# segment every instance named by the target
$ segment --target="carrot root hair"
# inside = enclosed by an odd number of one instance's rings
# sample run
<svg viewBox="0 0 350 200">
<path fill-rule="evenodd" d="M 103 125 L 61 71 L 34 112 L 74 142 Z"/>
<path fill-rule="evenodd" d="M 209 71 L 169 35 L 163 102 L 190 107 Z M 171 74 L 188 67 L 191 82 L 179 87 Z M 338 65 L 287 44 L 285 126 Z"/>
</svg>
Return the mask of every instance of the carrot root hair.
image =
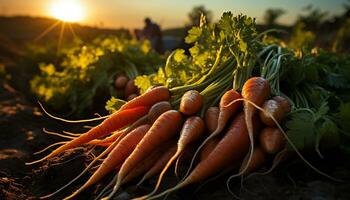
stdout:
<svg viewBox="0 0 350 200">
<path fill-rule="evenodd" d="M 150 200 L 157 199 L 165 195 L 171 194 L 170 193 L 175 191 L 187 185 L 188 183 L 183 181 L 181 182 L 174 187 L 164 191 L 164 192 L 161 193 L 157 195 L 152 196 L 146 199 Z"/>
<path fill-rule="evenodd" d="M 64 134 L 76 137 L 78 137 L 83 133 L 75 133 L 66 131 L 62 131 Z M 91 128 L 92 128 L 92 127 L 91 126 Z"/>
<path fill-rule="evenodd" d="M 119 137 L 105 150 L 92 161 L 82 172 L 69 182 L 54 192 L 50 194 L 40 197 L 40 199 L 44 199 L 49 198 L 57 194 L 66 188 L 77 180 L 89 170 L 93 165 L 94 164 L 98 161 L 104 156 L 110 152 L 118 143 L 128 132 L 128 130 L 127 130 Z M 74 197 L 71 194 L 70 198 Z M 42 160 L 45 158 L 41 159 Z M 39 161 L 40 163 L 40 160 Z"/>
<path fill-rule="evenodd" d="M 100 198 L 106 194 L 110 189 L 111 191 L 111 188 L 116 181 L 118 176 L 118 173 L 117 173 L 112 180 L 108 183 L 106 187 L 105 186 L 97 196 L 95 199 L 96 200 L 100 199 Z"/>
<path fill-rule="evenodd" d="M 120 189 L 121 183 L 122 182 L 120 178 L 118 177 L 116 182 L 115 183 L 115 184 L 112 191 L 108 196 L 101 199 L 102 200 L 108 200 L 112 198 L 116 192 Z"/>
<path fill-rule="evenodd" d="M 63 141 L 61 142 L 57 142 L 52 144 L 48 146 L 43 149 L 33 153 L 33 155 L 37 155 L 42 153 L 46 151 L 55 146 L 67 143 L 67 141 Z"/>
<path fill-rule="evenodd" d="M 183 152 L 182 152 L 177 159 L 175 165 L 174 169 L 174 173 L 177 178 L 179 178 L 179 168 L 181 157 L 183 154 Z"/>
<path fill-rule="evenodd" d="M 62 134 L 60 133 L 55 132 L 46 130 L 47 129 L 43 128 L 42 131 L 47 134 L 52 135 L 58 136 L 63 138 L 70 139 L 71 139 L 71 140 L 76 138 L 77 137 Z"/>
<path fill-rule="evenodd" d="M 163 169 L 159 176 L 156 184 L 153 190 L 153 191 L 143 197 L 145 198 L 149 197 L 155 194 L 159 188 L 160 185 L 163 177 L 166 172 L 171 165 L 175 160 L 176 159 L 181 155 L 182 151 L 177 151 L 173 156 L 168 162 L 164 168 Z"/>
<path fill-rule="evenodd" d="M 40 102 L 38 100 L 38 103 L 40 107 L 46 115 L 53 119 L 58 120 L 63 122 L 72 123 L 83 123 L 96 121 L 108 118 L 111 115 L 102 116 L 95 118 L 90 119 L 74 120 L 69 120 L 55 116 L 51 114 L 47 111 L 46 110 Z"/>
</svg>

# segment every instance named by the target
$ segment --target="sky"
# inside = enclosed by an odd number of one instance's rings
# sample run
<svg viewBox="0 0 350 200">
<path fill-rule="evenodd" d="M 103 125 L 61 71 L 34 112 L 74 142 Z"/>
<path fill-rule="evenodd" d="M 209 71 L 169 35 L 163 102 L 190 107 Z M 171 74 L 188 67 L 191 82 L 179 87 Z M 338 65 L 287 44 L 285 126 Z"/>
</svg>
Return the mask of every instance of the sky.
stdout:
<svg viewBox="0 0 350 200">
<path fill-rule="evenodd" d="M 146 16 L 161 25 L 162 28 L 169 28 L 183 26 L 188 20 L 188 14 L 194 6 L 203 5 L 213 13 L 214 20 L 218 20 L 224 11 L 230 11 L 236 14 L 242 13 L 257 18 L 257 22 L 262 22 L 264 13 L 269 8 L 280 8 L 284 9 L 288 12 L 280 18 L 278 22 L 285 24 L 290 24 L 295 21 L 296 17 L 304 12 L 301 9 L 310 4 L 324 11 L 328 11 L 330 15 L 338 14 L 343 12 L 343 4 L 350 0 L 76 0 L 81 4 L 85 13 L 85 17 L 80 23 L 87 25 L 98 26 L 106 28 L 141 28 L 143 25 L 143 20 Z M 0 0 L 0 15 L 10 15 L 51 16 L 50 9 L 51 4 L 61 0 Z"/>
</svg>

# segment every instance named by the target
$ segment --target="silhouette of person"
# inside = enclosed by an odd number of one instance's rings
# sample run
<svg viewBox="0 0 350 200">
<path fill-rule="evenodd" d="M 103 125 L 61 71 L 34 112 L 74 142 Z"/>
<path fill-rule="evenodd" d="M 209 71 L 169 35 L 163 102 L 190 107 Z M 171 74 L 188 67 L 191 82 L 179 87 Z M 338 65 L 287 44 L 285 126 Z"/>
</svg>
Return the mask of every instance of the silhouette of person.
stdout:
<svg viewBox="0 0 350 200">
<path fill-rule="evenodd" d="M 153 22 L 152 22 L 150 18 L 146 17 L 144 21 L 145 23 L 145 25 L 142 31 L 143 38 L 148 39 L 151 43 L 152 48 L 156 50 L 159 53 L 163 53 L 163 52 L 162 33 L 159 25 Z"/>
</svg>

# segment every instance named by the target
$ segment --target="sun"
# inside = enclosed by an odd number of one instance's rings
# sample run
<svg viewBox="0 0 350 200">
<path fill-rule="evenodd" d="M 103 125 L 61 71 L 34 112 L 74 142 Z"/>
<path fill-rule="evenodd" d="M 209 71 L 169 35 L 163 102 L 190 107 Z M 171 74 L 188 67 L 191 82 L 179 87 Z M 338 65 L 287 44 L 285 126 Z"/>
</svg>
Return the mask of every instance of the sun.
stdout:
<svg viewBox="0 0 350 200">
<path fill-rule="evenodd" d="M 55 0 L 51 2 L 50 11 L 50 15 L 62 21 L 69 22 L 78 22 L 84 19 L 85 15 L 83 7 L 81 3 L 77 0 Z"/>
</svg>

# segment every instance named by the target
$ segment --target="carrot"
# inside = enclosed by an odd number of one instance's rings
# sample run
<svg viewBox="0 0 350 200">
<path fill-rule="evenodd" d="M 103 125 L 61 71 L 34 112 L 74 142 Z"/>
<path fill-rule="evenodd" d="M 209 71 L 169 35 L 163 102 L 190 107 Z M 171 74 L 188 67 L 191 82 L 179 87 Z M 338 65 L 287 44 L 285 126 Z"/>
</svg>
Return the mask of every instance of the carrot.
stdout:
<svg viewBox="0 0 350 200">
<path fill-rule="evenodd" d="M 171 110 L 171 104 L 167 101 L 161 101 L 159 102 L 154 104 L 149 110 L 147 114 L 139 119 L 135 122 L 134 122 L 132 126 L 128 127 L 128 130 L 131 130 L 141 125 L 146 124 L 153 124 L 154 122 L 160 115 L 169 110 Z"/>
<path fill-rule="evenodd" d="M 190 184 L 195 183 L 202 181 L 226 168 L 227 166 L 232 164 L 235 161 L 242 159 L 249 149 L 249 138 L 247 128 L 245 122 L 245 114 L 240 112 L 234 119 L 231 123 L 226 133 L 220 141 L 206 159 L 200 161 L 190 174 L 184 180 L 174 187 L 167 190 L 148 199 L 155 199 L 174 191 Z"/>
<path fill-rule="evenodd" d="M 282 105 L 282 106 L 288 110 L 289 108 L 289 110 L 291 109 L 291 105 L 289 101 L 285 98 L 281 96 L 274 96 L 272 99 L 276 101 Z"/>
<path fill-rule="evenodd" d="M 269 84 L 267 80 L 261 77 L 252 77 L 245 82 L 242 88 L 242 96 L 246 101 L 243 102 L 244 107 L 245 119 L 250 141 L 250 145 L 249 158 L 246 167 L 248 167 L 251 159 L 253 155 L 254 147 L 254 135 L 253 124 L 252 119 L 256 111 L 256 108 L 250 103 L 253 103 L 258 106 L 261 106 L 268 97 L 269 97 L 270 93 L 270 88 Z M 242 169 L 238 175 L 244 173 L 245 169 Z M 231 176 L 230 178 L 234 177 L 235 176 Z"/>
<path fill-rule="evenodd" d="M 237 91 L 233 90 L 229 90 L 222 96 L 220 101 L 219 106 L 220 111 L 218 119 L 218 125 L 215 131 L 215 135 L 214 133 L 210 134 L 214 136 L 219 133 L 223 130 L 227 122 L 230 118 L 232 116 L 238 111 L 241 105 L 241 103 L 239 102 L 234 103 L 230 105 L 229 104 L 233 101 L 241 97 L 241 96 Z"/>
<path fill-rule="evenodd" d="M 286 133 L 284 131 L 280 125 L 275 118 L 271 115 L 270 116 L 271 118 L 275 123 L 278 128 L 282 133 L 284 137 L 290 146 L 299 157 L 311 168 L 316 172 L 334 181 L 341 182 L 343 181 L 339 179 L 331 176 L 321 171 L 314 166 L 307 160 L 304 157 L 293 143 Z M 242 99 L 244 100 L 245 103 L 250 105 L 254 107 L 254 109 L 257 109 L 263 112 L 265 111 L 262 108 L 252 101 L 247 99 Z M 238 175 L 242 174 L 244 171 L 243 169 L 239 174 L 232 176 L 228 179 L 227 184 L 227 186 L 230 180 Z M 254 133 L 249 133 L 249 127 L 248 129 L 249 137 L 251 138 L 251 135 L 254 135 Z M 250 157 L 251 159 L 252 155 L 252 149 L 254 148 L 251 148 L 250 151 Z M 283 155 L 284 153 L 285 152 L 279 152 Z M 253 141 L 250 139 L 251 143 L 251 146 Z M 272 170 L 274 166 L 269 170 L 270 171 Z M 241 99 L 237 99 L 240 101 L 243 100 Z M 276 166 L 275 162 L 274 160 L 274 165 Z M 248 166 L 250 164 L 249 163 L 246 165 Z M 249 162 L 250 162 L 250 160 L 249 158 L 248 162 Z M 260 87 L 262 85 L 261 83 Z M 251 129 L 253 129 L 252 126 Z M 287 155 L 288 153 L 288 152 L 286 153 Z M 231 194 L 233 194 L 232 191 Z"/>
<path fill-rule="evenodd" d="M 266 175 L 273 171 L 278 165 L 284 162 L 289 159 L 296 154 L 295 153 L 295 152 L 285 147 L 285 148 L 278 152 L 274 158 L 272 165 L 267 171 L 263 172 L 256 172 L 251 174 L 250 176 L 257 175 Z"/>
<path fill-rule="evenodd" d="M 118 89 L 123 89 L 126 85 L 129 80 L 128 77 L 122 74 L 118 76 L 117 76 L 115 80 L 115 87 Z"/>
<path fill-rule="evenodd" d="M 152 106 L 148 114 L 148 119 L 150 124 L 152 124 L 157 120 L 159 116 L 165 112 L 170 110 L 172 109 L 171 104 L 167 101 L 160 101 Z"/>
<path fill-rule="evenodd" d="M 134 122 L 132 126 L 128 127 L 128 130 L 131 130 L 135 128 L 144 124 L 153 124 L 154 122 L 160 115 L 169 110 L 171 110 L 171 105 L 169 102 L 165 101 L 162 101 L 157 103 L 152 106 L 147 114 L 148 115 L 146 115 L 135 122 Z M 101 146 L 107 146 L 116 139 L 114 138 L 120 137 L 116 135 L 115 136 L 113 135 L 111 136 L 106 138 L 102 140 L 100 140 L 90 141 L 89 144 L 92 143 Z M 123 133 L 119 133 L 122 135 L 123 135 Z"/>
<path fill-rule="evenodd" d="M 158 102 L 163 101 L 168 101 L 170 98 L 170 94 L 169 89 L 163 86 L 159 86 L 152 88 L 143 94 L 131 100 L 125 104 L 120 108 L 120 111 L 141 106 L 151 106 Z"/>
<path fill-rule="evenodd" d="M 217 107 L 209 107 L 205 113 L 204 119 L 205 121 L 206 126 L 210 133 L 214 132 L 216 129 L 218 124 L 219 112 L 219 108 Z"/>
<path fill-rule="evenodd" d="M 260 167 L 265 163 L 267 159 L 267 155 L 264 151 L 260 146 L 258 146 L 254 149 L 253 154 L 253 156 L 252 156 L 248 166 L 247 167 L 249 156 L 249 155 L 244 159 L 240 169 L 239 171 L 244 175 L 246 175 L 254 171 Z"/>
<path fill-rule="evenodd" d="M 121 185 L 125 184 L 131 181 L 140 176 L 146 172 L 151 169 L 152 166 L 156 164 L 157 161 L 161 155 L 162 151 L 164 151 L 164 149 L 162 148 L 157 148 L 152 152 L 145 158 L 141 161 L 129 172 L 127 176 L 124 177 L 121 181 Z"/>
<path fill-rule="evenodd" d="M 288 101 L 282 97 L 278 96 L 273 97 L 275 98 L 265 101 L 262 107 L 263 108 L 265 112 L 259 111 L 260 118 L 265 124 L 269 126 L 276 127 L 276 125 L 275 123 L 270 116 L 271 114 L 275 119 L 276 121 L 280 123 L 283 120 L 287 113 L 289 113 L 291 109 L 290 105 Z"/>
<path fill-rule="evenodd" d="M 136 177 L 141 175 L 141 174 L 146 172 L 146 174 L 152 171 L 160 163 L 164 156 L 165 155 L 161 155 L 163 150 L 166 150 L 166 154 L 170 154 L 168 150 L 165 149 L 171 148 L 169 149 L 174 149 L 173 152 L 177 151 L 176 150 L 176 145 L 175 141 L 171 141 L 166 143 L 159 148 L 155 149 L 148 157 L 144 159 L 139 163 L 138 163 L 136 167 L 132 169 L 132 171 L 122 180 L 122 184 L 128 183 L 129 182 L 136 178 Z M 116 181 L 117 179 L 117 174 L 114 179 L 107 185 L 95 199 L 100 199 L 109 188 L 111 188 Z M 158 158 L 161 156 L 160 160 Z M 155 165 L 152 167 L 153 163 Z M 162 169 L 160 168 L 158 172 Z"/>
<path fill-rule="evenodd" d="M 110 153 L 121 140 L 122 139 L 131 131 L 132 131 L 139 126 L 143 125 L 143 123 L 140 123 L 139 120 L 135 122 L 132 125 L 125 129 L 122 133 L 117 139 L 107 146 L 107 148 L 92 161 L 90 163 L 82 172 L 68 183 L 66 184 L 56 191 L 55 192 L 45 196 L 39 198 L 42 199 L 49 198 L 57 194 L 66 188 L 77 180 L 89 170 L 97 161 L 101 159 L 106 155 Z M 106 145 L 109 143 L 105 143 Z"/>
<path fill-rule="evenodd" d="M 87 143 L 88 144 L 93 145 L 104 146 L 104 144 L 108 144 L 113 142 L 119 137 L 124 134 L 125 130 L 121 130 L 123 131 L 119 131 L 111 135 L 110 136 L 103 139 L 95 139 Z"/>
<path fill-rule="evenodd" d="M 178 157 L 189 144 L 199 139 L 203 134 L 205 130 L 205 126 L 204 122 L 200 117 L 196 116 L 193 116 L 188 118 L 185 122 L 181 131 L 179 140 L 178 141 L 177 150 L 176 152 L 168 162 L 163 169 L 160 174 L 156 185 L 153 191 L 149 194 L 143 197 L 147 197 L 153 195 L 158 189 L 161 182 L 162 178 L 167 170 L 171 165 Z"/>
<path fill-rule="evenodd" d="M 283 148 L 285 144 L 285 140 L 283 135 L 281 131 L 277 128 L 269 127 L 265 127 L 261 132 L 259 136 L 259 140 L 261 147 L 266 153 L 270 154 L 274 154 L 278 152 Z"/>
<path fill-rule="evenodd" d="M 100 166 L 94 173 L 86 183 L 71 195 L 65 198 L 66 199 L 71 199 L 85 189 L 98 181 L 111 171 L 116 167 L 124 162 L 124 161 L 131 153 L 139 142 L 144 136 L 149 129 L 151 125 L 143 125 L 138 127 L 132 131 L 121 140 L 109 154 L 105 160 L 104 160 Z"/>
<path fill-rule="evenodd" d="M 143 94 L 129 101 L 121 107 L 118 111 L 119 112 L 125 110 L 142 106 L 151 106 L 158 102 L 163 101 L 168 101 L 170 98 L 170 93 L 168 88 L 164 86 L 156 86 L 154 87 L 152 86 Z M 40 106 L 47 115 L 54 119 L 70 123 L 79 123 L 95 121 L 108 118 L 112 115 L 110 115 L 91 119 L 79 120 L 68 120 L 52 115 L 46 111 L 42 105 L 38 102 Z"/>
<path fill-rule="evenodd" d="M 194 90 L 190 90 L 186 92 L 185 92 L 181 99 L 179 111 L 184 114 L 187 115 L 192 115 L 196 113 L 200 110 L 201 107 L 203 102 L 203 97 L 198 91 Z"/>
<path fill-rule="evenodd" d="M 214 132 L 211 133 L 209 137 L 206 138 L 198 148 L 195 153 L 193 157 L 190 165 L 185 176 L 183 177 L 186 177 L 189 173 L 198 154 L 204 145 L 210 140 L 220 133 L 224 128 L 229 119 L 238 111 L 242 103 L 238 102 L 232 103 L 234 101 L 240 98 L 241 96 L 238 92 L 232 89 L 228 91 L 222 96 L 220 100 L 219 107 L 220 110 L 218 120 L 218 124 Z"/>
<path fill-rule="evenodd" d="M 201 161 L 205 159 L 206 159 L 216 146 L 219 143 L 220 139 L 221 138 L 216 137 L 212 139 L 205 144 L 200 152 L 200 159 Z"/>
<path fill-rule="evenodd" d="M 170 158 L 169 154 L 176 151 L 176 141 L 174 140 L 170 140 L 172 141 L 169 141 L 157 148 L 147 157 L 141 162 L 122 180 L 122 184 L 124 184 L 143 174 L 148 174 L 147 176 L 151 177 L 156 174 L 160 172 L 162 168 Z"/>
<path fill-rule="evenodd" d="M 55 150 L 45 157 L 39 160 L 29 163 L 25 163 L 28 165 L 37 163 L 53 157 L 60 153 L 64 151 L 84 144 L 88 142 L 108 134 L 136 121 L 136 120 L 144 115 L 148 112 L 149 108 L 150 107 L 143 106 L 137 107 L 132 109 L 120 111 L 115 113 L 108 118 L 103 121 L 102 123 L 76 138 L 66 143 Z"/>
<path fill-rule="evenodd" d="M 154 122 L 160 115 L 169 110 L 171 110 L 171 105 L 169 102 L 165 101 L 161 101 L 157 103 L 156 103 L 151 107 L 146 115 L 142 117 L 132 124 L 132 126 L 130 126 L 126 129 L 129 131 L 141 125 L 146 124 L 153 124 Z"/>
<path fill-rule="evenodd" d="M 136 85 L 134 84 L 134 80 L 129 80 L 126 84 L 126 85 L 124 89 L 125 96 L 128 96 L 134 93 L 138 93 L 138 89 Z"/>
<path fill-rule="evenodd" d="M 178 169 L 180 164 L 181 163 L 186 166 L 189 165 L 196 150 L 198 146 L 197 143 L 192 144 L 194 145 L 187 145 L 183 151 L 184 152 L 180 154 L 175 163 L 175 166 L 174 173 L 176 177 L 179 177 L 178 173 Z"/>
<path fill-rule="evenodd" d="M 125 161 L 122 166 L 118 174 L 117 182 L 112 192 L 108 198 L 112 197 L 119 187 L 121 182 L 136 165 L 146 157 L 155 149 L 161 144 L 169 140 L 176 135 L 181 126 L 182 122 L 182 116 L 178 111 L 174 110 L 169 110 L 161 115 L 154 123 L 150 129 L 131 154 Z"/>
<path fill-rule="evenodd" d="M 145 174 L 142 178 L 137 184 L 138 186 L 140 185 L 146 180 L 156 175 L 161 172 L 161 171 L 165 166 L 171 158 L 176 152 L 177 150 L 177 146 L 175 142 L 173 145 L 171 145 L 169 149 L 164 153 L 161 156 L 157 161 Z"/>
</svg>

